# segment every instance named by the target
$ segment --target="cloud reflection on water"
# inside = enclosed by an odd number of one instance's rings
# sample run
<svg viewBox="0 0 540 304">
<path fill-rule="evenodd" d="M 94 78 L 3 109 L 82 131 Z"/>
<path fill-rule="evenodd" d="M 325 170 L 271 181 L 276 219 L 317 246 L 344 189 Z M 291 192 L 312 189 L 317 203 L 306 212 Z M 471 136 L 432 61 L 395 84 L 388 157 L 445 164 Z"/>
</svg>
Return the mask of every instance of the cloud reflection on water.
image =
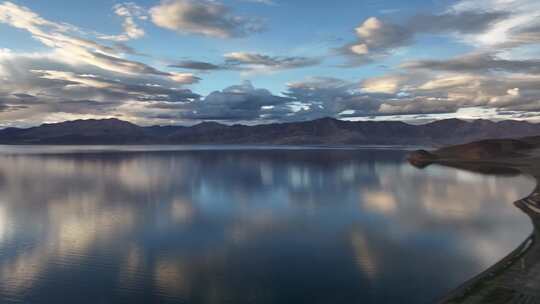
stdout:
<svg viewBox="0 0 540 304">
<path fill-rule="evenodd" d="M 90 303 L 105 295 L 113 302 L 177 301 L 181 299 L 197 303 L 240 302 L 256 299 L 260 303 L 288 300 L 307 301 L 305 293 L 313 293 L 320 303 L 355 299 L 390 303 L 404 294 L 416 291 L 417 303 L 425 302 L 496 261 L 522 241 L 531 230 L 528 220 L 510 203 L 531 191 L 534 182 L 523 177 L 511 178 L 484 176 L 438 167 L 418 171 L 403 162 L 402 152 L 382 151 L 222 151 L 41 155 L 0 155 L 0 298 L 34 302 L 82 297 Z M 74 290 L 62 293 L 57 290 L 68 285 Z M 433 264 L 441 270 L 434 273 Z"/>
</svg>

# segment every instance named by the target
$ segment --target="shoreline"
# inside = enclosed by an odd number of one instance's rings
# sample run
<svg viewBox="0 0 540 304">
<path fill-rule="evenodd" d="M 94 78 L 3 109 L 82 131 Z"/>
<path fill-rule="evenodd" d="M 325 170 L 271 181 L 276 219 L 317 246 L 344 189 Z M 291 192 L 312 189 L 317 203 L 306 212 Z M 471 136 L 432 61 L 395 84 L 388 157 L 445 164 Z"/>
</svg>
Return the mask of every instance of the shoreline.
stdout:
<svg viewBox="0 0 540 304">
<path fill-rule="evenodd" d="M 487 303 L 491 304 L 516 303 L 530 304 L 540 303 L 540 242 L 538 242 L 540 235 L 540 143 L 535 142 L 530 147 L 522 148 L 520 140 L 491 140 L 444 148 L 431 152 L 422 150 L 411 153 L 408 159 L 411 164 L 421 169 L 434 164 L 485 174 L 510 175 L 525 175 L 536 179 L 536 185 L 532 192 L 526 197 L 514 202 L 514 205 L 529 217 L 533 226 L 533 231 L 518 247 L 501 260 L 465 282 L 439 299 L 434 303 L 447 304 L 468 304 Z"/>
<path fill-rule="evenodd" d="M 538 261 L 538 257 L 534 256 L 534 249 L 540 246 L 538 243 L 538 232 L 534 229 L 532 233 L 515 249 L 505 257 L 490 267 L 462 284 L 435 302 L 440 304 L 451 303 L 538 303 L 540 300 L 539 294 L 532 294 L 516 288 L 508 288 L 501 283 L 507 281 L 515 281 L 518 279 L 513 273 L 514 268 L 519 268 L 525 272 L 526 270 L 523 261 Z M 516 205 L 527 198 L 515 201 Z M 538 277 L 533 277 L 531 281 L 537 282 Z"/>
</svg>

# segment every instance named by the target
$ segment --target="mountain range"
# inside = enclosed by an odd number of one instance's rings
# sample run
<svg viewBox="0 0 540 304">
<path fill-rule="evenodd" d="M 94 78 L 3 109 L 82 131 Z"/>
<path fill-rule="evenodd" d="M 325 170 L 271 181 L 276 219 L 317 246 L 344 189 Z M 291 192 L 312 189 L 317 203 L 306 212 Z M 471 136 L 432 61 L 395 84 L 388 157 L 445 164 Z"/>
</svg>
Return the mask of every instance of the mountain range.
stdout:
<svg viewBox="0 0 540 304">
<path fill-rule="evenodd" d="M 213 122 L 205 122 L 192 126 L 153 126 L 145 127 L 117 119 L 87 120 L 77 120 L 43 125 L 29 128 L 8 128 L 0 130 L 0 144 L 175 144 L 270 144 L 274 145 L 297 144 L 323 145 L 344 144 L 373 145 L 421 145 L 438 146 L 463 143 L 488 138 L 510 138 L 540 135 L 540 124 L 511 120 L 495 122 L 487 120 L 479 120 L 467 121 L 456 119 L 441 120 L 421 125 L 413 125 L 402 122 L 388 121 L 362 121 L 358 122 L 344 121 L 331 118 L 324 118 L 315 120 L 302 122 L 265 124 L 252 126 L 242 125 L 226 125 Z"/>
</svg>

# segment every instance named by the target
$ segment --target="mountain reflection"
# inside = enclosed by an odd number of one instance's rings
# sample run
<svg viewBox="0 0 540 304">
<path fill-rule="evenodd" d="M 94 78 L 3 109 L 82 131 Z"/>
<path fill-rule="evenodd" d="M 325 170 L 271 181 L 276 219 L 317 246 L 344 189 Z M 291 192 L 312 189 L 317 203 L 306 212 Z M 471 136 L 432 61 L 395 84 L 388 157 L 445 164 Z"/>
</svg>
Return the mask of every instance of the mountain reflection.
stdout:
<svg viewBox="0 0 540 304">
<path fill-rule="evenodd" d="M 54 303 L 59 302 L 95 303 L 146 303 L 150 302 L 227 303 L 395 303 L 406 294 L 414 303 L 426 303 L 497 261 L 518 245 L 531 229 L 525 217 L 510 203 L 530 192 L 534 181 L 521 177 L 486 176 L 434 166 L 420 172 L 403 162 L 403 152 L 379 150 L 318 150 L 232 151 L 208 150 L 172 152 L 127 152 L 92 154 L 0 155 L 0 302 Z"/>
</svg>

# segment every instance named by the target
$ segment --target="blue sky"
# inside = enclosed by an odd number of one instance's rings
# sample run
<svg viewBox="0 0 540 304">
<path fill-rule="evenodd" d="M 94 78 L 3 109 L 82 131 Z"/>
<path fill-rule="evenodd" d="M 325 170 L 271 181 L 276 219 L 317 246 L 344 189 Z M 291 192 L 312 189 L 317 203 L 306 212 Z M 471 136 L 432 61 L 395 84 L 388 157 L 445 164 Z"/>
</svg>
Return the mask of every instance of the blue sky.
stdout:
<svg viewBox="0 0 540 304">
<path fill-rule="evenodd" d="M 443 118 L 536 119 L 540 118 L 540 4 L 532 0 L 387 1 L 227 0 L 61 1 L 14 0 L 0 3 L 0 82 L 0 117 L 3 126 L 22 126 L 70 119 L 115 117 L 143 124 L 191 124 L 206 120 L 228 123 L 256 123 L 303 120 L 329 116 L 343 119 L 366 120 L 400 120 L 420 122 Z"/>
</svg>

